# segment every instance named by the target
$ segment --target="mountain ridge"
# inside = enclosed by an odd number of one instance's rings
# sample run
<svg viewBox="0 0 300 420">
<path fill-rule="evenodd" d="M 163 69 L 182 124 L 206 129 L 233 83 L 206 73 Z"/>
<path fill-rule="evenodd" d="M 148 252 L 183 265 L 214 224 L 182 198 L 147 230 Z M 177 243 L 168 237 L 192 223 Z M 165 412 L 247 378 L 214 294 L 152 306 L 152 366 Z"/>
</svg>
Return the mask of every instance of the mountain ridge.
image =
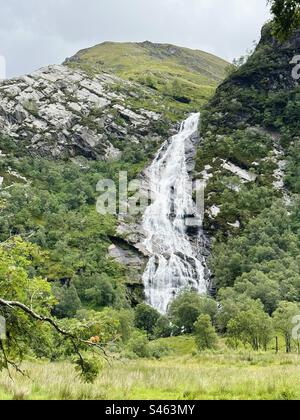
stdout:
<svg viewBox="0 0 300 420">
<path fill-rule="evenodd" d="M 76 55 L 71 59 L 66 60 L 65 65 L 52 65 L 36 71 L 31 74 L 0 82 L 0 128 L 4 134 L 34 153 L 54 158 L 65 158 L 80 155 L 93 159 L 121 159 L 125 149 L 137 149 L 137 153 L 148 153 L 158 147 L 162 140 L 174 133 L 174 127 L 190 113 L 202 108 L 217 86 L 217 82 L 211 78 L 190 70 L 188 66 L 194 64 L 194 53 L 180 47 L 143 43 L 143 48 L 139 44 L 138 48 L 155 50 L 164 55 L 177 55 L 185 57 L 188 51 L 187 64 L 160 60 L 148 54 L 146 64 L 160 71 L 156 76 L 142 73 L 137 68 L 138 78 L 126 76 L 108 68 L 96 66 L 88 60 L 82 59 L 79 63 Z M 123 43 L 117 46 L 121 48 L 127 60 L 121 65 L 130 72 L 137 66 L 136 56 L 129 54 Z M 121 57 L 113 51 L 117 44 L 107 43 L 103 45 L 113 54 L 114 59 L 122 61 Z M 196 89 L 199 84 L 201 80 L 201 90 Z M 163 82 L 156 86 L 157 79 Z"/>
<path fill-rule="evenodd" d="M 205 74 L 213 76 L 218 81 L 222 80 L 225 74 L 222 68 L 222 64 L 225 67 L 229 65 L 227 61 L 211 53 L 196 49 L 194 49 L 182 46 L 178 46 L 170 43 L 155 43 L 147 40 L 142 42 L 117 42 L 107 41 L 100 43 L 88 48 L 85 48 L 79 51 L 73 56 L 65 60 L 64 64 L 69 62 L 82 60 L 81 58 L 88 58 L 90 53 L 92 56 L 93 54 L 101 56 L 102 48 L 105 55 L 105 47 L 109 47 L 111 49 L 116 48 L 122 50 L 126 53 L 126 49 L 129 47 L 140 49 L 144 49 L 155 58 L 163 61 L 164 59 L 172 57 L 177 57 L 181 58 L 180 54 L 184 55 L 184 52 L 190 56 L 194 55 L 195 59 L 202 60 L 206 59 L 208 63 L 210 62 L 215 64 L 219 63 L 220 67 L 218 74 L 210 73 L 207 67 L 203 66 L 203 68 L 195 66 L 191 66 L 191 70 L 196 71 L 202 70 Z M 189 63 L 178 61 L 189 67 Z M 106 64 L 109 66 L 109 62 Z"/>
</svg>

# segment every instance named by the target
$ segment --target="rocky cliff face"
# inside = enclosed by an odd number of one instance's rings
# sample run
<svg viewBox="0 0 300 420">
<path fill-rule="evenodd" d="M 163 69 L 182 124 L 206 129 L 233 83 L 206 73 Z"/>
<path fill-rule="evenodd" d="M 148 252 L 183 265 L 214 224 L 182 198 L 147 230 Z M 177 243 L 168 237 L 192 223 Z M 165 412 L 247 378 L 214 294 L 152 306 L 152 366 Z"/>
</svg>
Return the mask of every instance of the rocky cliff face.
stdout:
<svg viewBox="0 0 300 420">
<path fill-rule="evenodd" d="M 106 43 L 91 49 L 82 51 L 61 65 L 50 66 L 25 76 L 0 82 L 0 131 L 34 154 L 54 158 L 66 158 L 80 155 L 90 159 L 114 159 L 122 157 L 122 151 L 131 147 L 142 152 L 152 143 L 157 146 L 164 138 L 173 133 L 174 124 L 184 118 L 189 112 L 197 110 L 213 92 L 224 73 L 226 62 L 211 55 L 178 47 L 147 43 L 141 44 L 120 44 Z M 191 83 L 199 87 L 199 95 L 194 95 L 195 89 L 191 90 Z M 184 90 L 181 80 L 190 79 L 186 81 L 185 96 L 178 90 Z"/>
<path fill-rule="evenodd" d="M 75 279 L 79 283 L 78 292 L 83 302 L 88 301 L 84 292 L 96 274 L 116 277 L 114 288 L 123 281 L 132 292 L 131 301 L 142 298 L 142 285 L 141 278 L 148 259 L 147 253 L 143 246 L 144 234 L 141 228 L 141 218 L 137 216 L 120 216 L 118 220 L 113 217 L 108 221 L 96 213 L 96 184 L 102 178 L 116 179 L 118 171 L 127 170 L 130 179 L 139 175 L 146 180 L 146 169 L 162 143 L 178 131 L 180 123 L 192 112 L 199 112 L 223 77 L 226 62 L 208 54 L 167 45 L 145 43 L 135 45 L 105 44 L 99 48 L 86 50 L 63 64 L 46 67 L 28 75 L 0 82 L 0 218 L 3 222 L 0 232 L 4 241 L 9 234 L 26 234 L 30 229 L 30 238 L 41 245 L 50 254 L 51 266 L 55 267 L 50 279 L 61 283 Z M 186 143 L 186 156 L 189 173 L 193 176 L 195 155 L 199 139 L 197 135 Z M 197 243 L 201 256 L 208 248 L 207 243 Z M 86 234 L 89 240 L 78 240 L 78 232 Z M 191 237 L 196 247 L 197 235 L 191 231 Z M 68 255 L 68 264 L 64 260 L 64 254 Z M 83 228 L 83 224 L 89 224 L 89 228 Z"/>
<path fill-rule="evenodd" d="M 71 69 L 65 66 L 55 65 L 40 70 L 26 76 L 1 82 L 0 87 L 0 131 L 10 137 L 33 153 L 53 158 L 71 157 L 80 155 L 93 159 L 114 159 L 120 157 L 121 151 L 125 146 L 141 144 L 141 149 L 146 139 L 158 141 L 161 115 L 134 105 L 138 98 L 148 98 L 149 103 L 156 98 L 155 93 L 134 83 L 125 81 L 115 76 L 104 73 L 90 77 L 83 71 Z"/>
</svg>

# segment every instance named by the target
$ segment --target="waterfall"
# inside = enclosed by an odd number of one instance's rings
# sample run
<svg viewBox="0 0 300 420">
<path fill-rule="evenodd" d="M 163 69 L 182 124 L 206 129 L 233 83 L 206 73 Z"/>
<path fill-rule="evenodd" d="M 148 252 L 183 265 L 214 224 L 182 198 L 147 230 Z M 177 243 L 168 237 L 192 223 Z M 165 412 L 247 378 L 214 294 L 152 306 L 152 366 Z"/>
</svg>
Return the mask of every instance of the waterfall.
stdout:
<svg viewBox="0 0 300 420">
<path fill-rule="evenodd" d="M 148 303 L 162 313 L 166 313 L 168 307 L 172 300 L 184 289 L 193 289 L 202 294 L 207 293 L 207 285 L 205 279 L 205 269 L 204 260 L 197 256 L 197 251 L 187 233 L 187 217 L 198 213 L 192 195 L 192 187 L 186 160 L 186 143 L 198 130 L 200 114 L 192 114 L 187 120 L 182 123 L 179 133 L 170 140 L 165 142 L 159 151 L 148 171 L 147 175 L 152 195 L 152 204 L 146 209 L 143 220 L 143 228 L 146 234 L 144 245 L 149 254 L 150 258 L 143 276 L 146 297 Z"/>
</svg>

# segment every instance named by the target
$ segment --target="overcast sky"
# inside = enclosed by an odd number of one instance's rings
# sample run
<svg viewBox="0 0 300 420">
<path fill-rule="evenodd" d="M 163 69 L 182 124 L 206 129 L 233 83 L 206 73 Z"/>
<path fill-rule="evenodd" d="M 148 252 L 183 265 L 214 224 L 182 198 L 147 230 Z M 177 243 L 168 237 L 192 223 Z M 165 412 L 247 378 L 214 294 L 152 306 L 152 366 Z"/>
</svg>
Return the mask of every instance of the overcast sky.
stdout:
<svg viewBox="0 0 300 420">
<path fill-rule="evenodd" d="M 104 41 L 149 41 L 175 44 L 207 51 L 229 60 L 240 56 L 251 46 L 253 41 L 259 39 L 261 26 L 269 17 L 266 0 L 0 0 L 0 54 L 6 58 L 8 76 L 25 74 L 48 64 L 61 63 L 67 56 L 71 56 L 79 50 Z"/>
</svg>

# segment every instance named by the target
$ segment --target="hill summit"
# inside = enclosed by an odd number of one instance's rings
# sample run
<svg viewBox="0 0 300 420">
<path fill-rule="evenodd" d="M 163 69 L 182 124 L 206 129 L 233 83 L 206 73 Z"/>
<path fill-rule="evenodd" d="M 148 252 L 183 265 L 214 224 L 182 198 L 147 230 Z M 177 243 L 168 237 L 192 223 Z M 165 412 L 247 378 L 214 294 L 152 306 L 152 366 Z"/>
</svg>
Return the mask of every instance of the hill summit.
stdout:
<svg viewBox="0 0 300 420">
<path fill-rule="evenodd" d="M 72 57 L 66 60 L 66 64 L 97 73 L 101 71 L 112 73 L 123 79 L 141 83 L 155 90 L 180 102 L 187 104 L 193 103 L 194 109 L 201 107 L 214 92 L 216 87 L 226 77 L 226 69 L 229 63 L 224 60 L 206 52 L 180 47 L 169 44 L 162 44 L 146 41 L 141 43 L 120 43 L 106 42 L 84 50 L 80 51 Z"/>
</svg>

